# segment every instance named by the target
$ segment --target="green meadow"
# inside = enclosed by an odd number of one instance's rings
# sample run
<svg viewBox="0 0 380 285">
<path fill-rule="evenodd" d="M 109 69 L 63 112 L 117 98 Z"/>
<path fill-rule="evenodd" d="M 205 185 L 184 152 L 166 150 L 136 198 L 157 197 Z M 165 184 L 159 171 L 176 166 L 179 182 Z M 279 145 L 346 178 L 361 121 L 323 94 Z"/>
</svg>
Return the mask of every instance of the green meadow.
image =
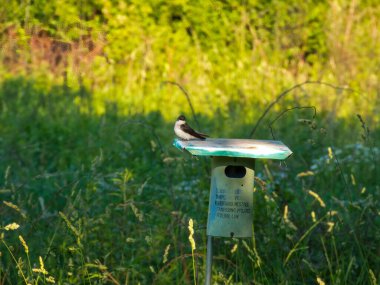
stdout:
<svg viewBox="0 0 380 285">
<path fill-rule="evenodd" d="M 318 284 L 380 284 L 380 30 L 380 4 L 374 0 L 285 1 L 241 0 L 172 0 L 101 0 L 81 1 L 6 0 L 0 9 L 0 285 L 17 284 L 203 284 L 205 279 L 206 231 L 211 172 L 211 158 L 194 157 L 172 146 L 174 121 L 182 113 L 193 127 L 215 138 L 279 139 L 294 152 L 286 161 L 257 160 L 255 172 L 253 238 L 214 238 L 213 284 Z"/>
</svg>

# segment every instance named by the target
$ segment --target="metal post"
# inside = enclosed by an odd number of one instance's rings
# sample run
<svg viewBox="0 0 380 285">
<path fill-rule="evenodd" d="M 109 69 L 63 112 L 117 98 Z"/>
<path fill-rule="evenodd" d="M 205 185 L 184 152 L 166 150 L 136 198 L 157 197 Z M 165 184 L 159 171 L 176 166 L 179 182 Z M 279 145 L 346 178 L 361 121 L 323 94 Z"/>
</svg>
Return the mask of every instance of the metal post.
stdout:
<svg viewBox="0 0 380 285">
<path fill-rule="evenodd" d="M 207 237 L 207 243 L 206 262 L 206 274 L 205 285 L 211 285 L 212 269 L 212 237 L 213 236 L 209 235 Z"/>
</svg>

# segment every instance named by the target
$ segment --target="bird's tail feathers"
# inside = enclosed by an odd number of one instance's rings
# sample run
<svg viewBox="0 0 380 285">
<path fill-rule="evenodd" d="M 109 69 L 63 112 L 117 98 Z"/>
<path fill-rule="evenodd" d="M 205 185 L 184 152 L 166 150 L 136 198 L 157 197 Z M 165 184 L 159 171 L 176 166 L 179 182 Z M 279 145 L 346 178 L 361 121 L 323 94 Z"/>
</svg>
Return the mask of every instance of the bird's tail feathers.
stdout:
<svg viewBox="0 0 380 285">
<path fill-rule="evenodd" d="M 199 134 L 200 135 L 206 138 L 210 136 L 209 135 L 202 133 L 198 132 Z"/>
</svg>

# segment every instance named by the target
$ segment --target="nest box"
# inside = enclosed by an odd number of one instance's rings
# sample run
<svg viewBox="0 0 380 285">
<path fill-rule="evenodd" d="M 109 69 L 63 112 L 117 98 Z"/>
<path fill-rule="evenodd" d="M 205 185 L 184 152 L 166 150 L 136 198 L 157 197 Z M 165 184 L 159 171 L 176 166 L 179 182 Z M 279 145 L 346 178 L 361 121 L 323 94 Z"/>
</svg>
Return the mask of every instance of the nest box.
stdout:
<svg viewBox="0 0 380 285">
<path fill-rule="evenodd" d="M 212 157 L 212 164 L 211 185 L 207 229 L 207 236 L 230 237 L 252 237 L 253 209 L 253 195 L 255 159 L 272 159 L 283 160 L 290 156 L 293 152 L 285 145 L 279 141 L 263 140 L 241 139 L 217 139 L 195 140 L 183 141 L 175 138 L 173 145 L 179 149 L 188 151 L 191 154 L 197 156 L 208 156 Z"/>
</svg>

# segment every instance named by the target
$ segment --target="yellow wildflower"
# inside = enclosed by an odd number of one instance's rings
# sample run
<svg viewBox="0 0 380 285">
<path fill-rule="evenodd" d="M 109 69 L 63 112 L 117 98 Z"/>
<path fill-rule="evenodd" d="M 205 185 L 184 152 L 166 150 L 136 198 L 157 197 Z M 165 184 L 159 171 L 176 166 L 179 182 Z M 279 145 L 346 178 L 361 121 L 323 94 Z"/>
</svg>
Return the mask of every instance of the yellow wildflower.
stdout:
<svg viewBox="0 0 380 285">
<path fill-rule="evenodd" d="M 23 218 L 26 218 L 26 216 L 19 207 L 11 202 L 3 201 L 4 204 L 9 207 L 13 209 L 19 213 Z"/>
<path fill-rule="evenodd" d="M 19 235 L 19 239 L 24 248 L 26 254 L 30 253 L 29 252 L 29 249 L 25 241 L 21 235 Z"/>
<path fill-rule="evenodd" d="M 325 285 L 325 283 L 321 278 L 317 276 L 317 281 L 318 285 Z"/>
<path fill-rule="evenodd" d="M 285 221 L 288 221 L 288 205 L 285 205 L 284 210 L 284 212 L 283 217 Z"/>
<path fill-rule="evenodd" d="M 317 193 L 316 193 L 311 190 L 309 190 L 308 193 L 316 199 L 320 204 L 320 206 L 324 208 L 325 207 L 326 207 L 325 203 L 324 202 Z"/>
<path fill-rule="evenodd" d="M 310 171 L 304 171 L 306 172 L 302 172 L 298 174 L 297 173 L 297 178 L 311 176 L 315 175 L 314 174 L 314 172 Z"/>
<path fill-rule="evenodd" d="M 328 147 L 328 155 L 329 159 L 332 159 L 333 158 L 333 154 L 332 149 L 331 147 Z"/>
<path fill-rule="evenodd" d="M 7 225 L 3 228 L 8 231 L 11 230 L 15 230 L 19 228 L 19 225 L 16 223 L 12 223 Z"/>
<path fill-rule="evenodd" d="M 332 217 L 333 216 L 338 215 L 338 212 L 334 210 L 330 210 L 332 211 L 328 211 L 328 215 Z"/>
<path fill-rule="evenodd" d="M 41 273 L 45 275 L 49 274 L 48 273 L 44 266 L 43 260 L 41 256 L 39 257 L 40 267 L 41 268 L 33 268 L 32 271 L 34 272 Z"/>
<path fill-rule="evenodd" d="M 312 221 L 315 223 L 316 221 L 316 215 L 314 211 L 311 212 Z"/>
<path fill-rule="evenodd" d="M 49 276 L 46 280 L 47 282 L 55 284 L 55 280 L 53 276 Z"/>
<path fill-rule="evenodd" d="M 188 228 L 190 233 L 189 235 L 189 239 L 191 246 L 192 250 L 195 250 L 196 248 L 196 246 L 195 241 L 193 237 L 194 233 L 193 224 L 193 219 L 190 219 L 189 222 Z"/>
<path fill-rule="evenodd" d="M 352 185 L 356 186 L 354 185 L 356 185 L 356 180 L 353 174 L 351 172 L 351 181 Z"/>
<path fill-rule="evenodd" d="M 168 259 L 169 249 L 170 251 L 171 244 L 168 244 L 166 248 L 165 247 L 165 251 L 163 257 L 163 263 L 166 263 Z"/>
<path fill-rule="evenodd" d="M 238 244 L 235 244 L 231 250 L 232 255 L 234 253 L 235 253 L 238 247 Z"/>
<path fill-rule="evenodd" d="M 333 230 L 335 223 L 331 222 L 327 222 L 328 228 L 328 230 L 326 231 L 331 232 Z"/>
<path fill-rule="evenodd" d="M 369 269 L 369 273 L 371 281 L 371 285 L 375 285 L 378 284 L 376 277 L 374 273 L 371 269 Z"/>
</svg>

